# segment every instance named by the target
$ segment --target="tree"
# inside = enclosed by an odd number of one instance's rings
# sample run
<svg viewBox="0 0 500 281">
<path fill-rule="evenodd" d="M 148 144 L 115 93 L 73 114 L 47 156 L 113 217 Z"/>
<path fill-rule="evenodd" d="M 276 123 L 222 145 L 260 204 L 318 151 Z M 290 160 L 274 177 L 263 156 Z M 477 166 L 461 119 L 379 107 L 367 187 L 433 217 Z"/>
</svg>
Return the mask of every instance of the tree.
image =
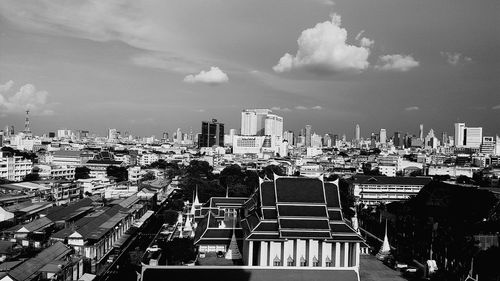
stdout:
<svg viewBox="0 0 500 281">
<path fill-rule="evenodd" d="M 109 177 L 115 177 L 117 182 L 127 181 L 128 179 L 128 172 L 126 168 L 124 167 L 111 165 L 109 166 L 108 166 L 106 170 L 108 178 Z"/>
<path fill-rule="evenodd" d="M 40 177 L 38 173 L 33 172 L 29 174 L 28 174 L 25 176 L 23 181 L 27 182 L 36 181 L 40 180 Z"/>
<path fill-rule="evenodd" d="M 82 179 L 86 179 L 90 178 L 90 170 L 88 167 L 84 166 L 80 167 L 76 167 L 75 170 L 75 180 Z"/>
<path fill-rule="evenodd" d="M 279 176 L 284 176 L 286 175 L 282 168 L 280 166 L 274 165 L 267 165 L 269 166 L 265 166 L 260 173 L 262 178 L 264 176 L 265 176 L 270 179 L 274 179 L 274 174 L 278 175 Z"/>
<path fill-rule="evenodd" d="M 142 176 L 141 181 L 145 181 L 154 180 L 156 178 L 153 172 L 151 171 L 148 172 L 144 175 Z"/>
</svg>

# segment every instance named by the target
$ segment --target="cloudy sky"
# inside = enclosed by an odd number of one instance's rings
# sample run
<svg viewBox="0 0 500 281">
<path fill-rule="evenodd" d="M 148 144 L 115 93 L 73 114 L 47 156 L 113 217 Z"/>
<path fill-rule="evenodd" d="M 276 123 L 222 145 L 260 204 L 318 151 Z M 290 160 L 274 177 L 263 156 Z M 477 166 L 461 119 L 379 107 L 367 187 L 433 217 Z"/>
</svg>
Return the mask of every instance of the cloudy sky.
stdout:
<svg viewBox="0 0 500 281">
<path fill-rule="evenodd" d="M 33 117 L 33 130 L 39 134 L 61 128 L 89 129 L 102 135 L 109 127 L 142 135 L 159 135 L 163 131 L 171 132 L 178 129 L 199 131 L 201 120 L 216 118 L 227 124 L 227 128 L 240 128 L 240 111 L 245 108 L 271 108 L 285 118 L 285 129 L 297 130 L 309 123 L 317 133 L 332 132 L 352 136 L 355 124 L 360 123 L 363 136 L 384 127 L 391 133 L 396 130 L 416 133 L 421 122 L 426 130 L 452 132 L 453 122 L 461 121 L 473 126 L 483 126 L 486 134 L 500 134 L 500 2 L 496 0 L 356 0 L 267 0 L 259 1 L 237 0 L 106 0 L 69 1 L 63 0 L 2 0 L 0 4 L 0 127 L 10 124 L 22 129 L 24 108 L 29 107 Z"/>
</svg>

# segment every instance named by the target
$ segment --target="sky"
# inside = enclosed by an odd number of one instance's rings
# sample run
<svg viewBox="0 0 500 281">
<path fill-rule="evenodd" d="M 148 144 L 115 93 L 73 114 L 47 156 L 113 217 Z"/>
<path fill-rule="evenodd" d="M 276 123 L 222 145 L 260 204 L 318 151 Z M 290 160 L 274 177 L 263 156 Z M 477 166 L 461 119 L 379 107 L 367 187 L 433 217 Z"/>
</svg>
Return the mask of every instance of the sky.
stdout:
<svg viewBox="0 0 500 281">
<path fill-rule="evenodd" d="M 105 136 L 109 127 L 139 135 L 159 135 L 178 129 L 200 131 L 201 121 L 216 118 L 228 128 L 239 129 L 242 108 L 271 108 L 273 112 L 284 117 L 284 129 L 297 131 L 309 123 L 315 132 L 353 135 L 355 124 L 360 124 L 362 136 L 386 128 L 389 134 L 395 131 L 418 133 L 418 124 L 424 124 L 424 130 L 453 133 L 453 122 L 464 122 L 469 126 L 482 126 L 485 135 L 500 134 L 500 0 L 356 0 L 209 0 L 85 0 L 77 1 L 55 0 L 2 0 L 0 4 L 0 128 L 13 124 L 19 130 L 23 129 L 25 110 L 30 109 L 32 131 L 40 134 L 63 128 L 88 130 Z"/>
</svg>

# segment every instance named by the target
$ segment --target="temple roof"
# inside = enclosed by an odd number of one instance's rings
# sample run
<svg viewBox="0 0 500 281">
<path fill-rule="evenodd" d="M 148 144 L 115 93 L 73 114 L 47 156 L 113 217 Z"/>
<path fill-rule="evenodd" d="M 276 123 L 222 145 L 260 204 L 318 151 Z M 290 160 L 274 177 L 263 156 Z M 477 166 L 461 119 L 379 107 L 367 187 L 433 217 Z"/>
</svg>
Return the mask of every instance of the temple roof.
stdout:
<svg viewBox="0 0 500 281">
<path fill-rule="evenodd" d="M 324 182 L 321 178 L 287 177 L 276 176 L 273 181 L 268 180 L 262 181 L 259 188 L 254 195 L 250 197 L 244 205 L 242 225 L 246 240 L 268 240 L 301 239 L 311 239 L 345 241 L 358 241 L 362 240 L 354 230 L 343 221 L 338 187 L 336 182 Z"/>
</svg>

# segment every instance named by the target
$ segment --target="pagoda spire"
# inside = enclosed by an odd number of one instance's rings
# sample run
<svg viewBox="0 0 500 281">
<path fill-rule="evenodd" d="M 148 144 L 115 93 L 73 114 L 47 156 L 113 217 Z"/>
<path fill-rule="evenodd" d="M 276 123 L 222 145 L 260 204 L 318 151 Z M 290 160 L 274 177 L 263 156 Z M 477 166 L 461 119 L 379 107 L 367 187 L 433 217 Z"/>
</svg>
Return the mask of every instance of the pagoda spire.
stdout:
<svg viewBox="0 0 500 281">
<path fill-rule="evenodd" d="M 227 251 L 225 255 L 225 259 L 236 260 L 240 260 L 242 259 L 242 255 L 240 251 L 239 250 L 235 234 L 235 230 L 236 220 L 237 215 L 233 217 L 233 221 L 232 236 L 230 244 Z"/>
<path fill-rule="evenodd" d="M 389 255 L 391 250 L 388 238 L 387 224 L 387 220 L 386 218 L 385 229 L 385 233 L 384 240 L 382 246 L 379 251 L 377 255 L 377 256 L 379 259 L 383 259 Z"/>
<path fill-rule="evenodd" d="M 201 205 L 200 204 L 198 196 L 198 185 L 196 185 L 195 195 L 195 199 L 194 200 L 193 205 L 197 206 Z"/>
</svg>

